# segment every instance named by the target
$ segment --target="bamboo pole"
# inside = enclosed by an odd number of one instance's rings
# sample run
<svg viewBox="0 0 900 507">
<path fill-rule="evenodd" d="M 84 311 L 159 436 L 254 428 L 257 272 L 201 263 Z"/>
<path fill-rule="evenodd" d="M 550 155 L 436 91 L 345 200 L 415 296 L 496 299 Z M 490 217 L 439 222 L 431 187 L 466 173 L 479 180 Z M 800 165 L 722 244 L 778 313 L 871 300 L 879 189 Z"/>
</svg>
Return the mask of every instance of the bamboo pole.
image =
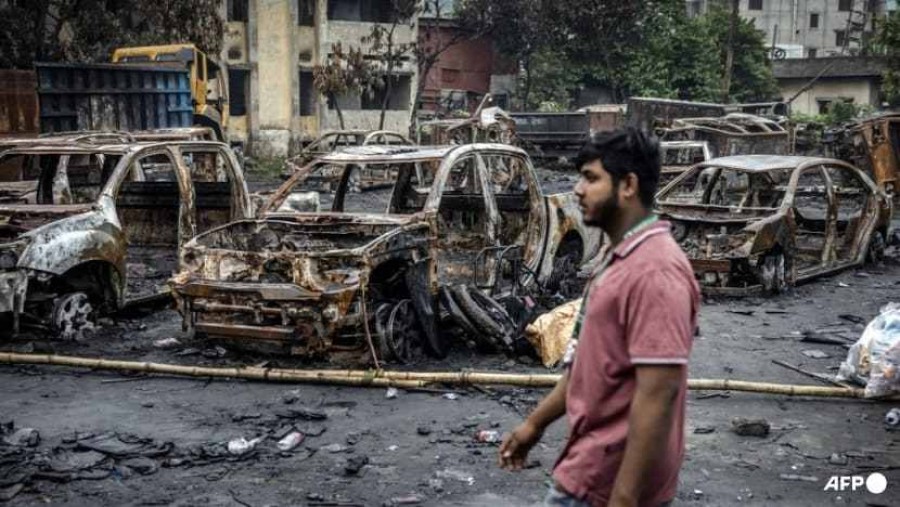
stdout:
<svg viewBox="0 0 900 507">
<path fill-rule="evenodd" d="M 482 372 L 410 372 L 375 370 L 305 370 L 246 367 L 203 367 L 54 355 L 0 353 L 0 363 L 11 364 L 35 364 L 80 367 L 104 370 L 165 374 L 193 377 L 238 378 L 254 380 L 301 383 L 335 384 L 339 385 L 377 387 L 421 388 L 433 383 L 437 383 L 461 386 L 486 385 L 510 385 L 526 387 L 553 387 L 560 378 L 559 374 L 513 374 Z M 723 379 L 688 379 L 689 390 L 723 390 L 794 396 L 864 399 L 864 389 L 853 388 L 779 384 Z M 900 399 L 895 396 L 875 401 L 887 401 Z"/>
</svg>

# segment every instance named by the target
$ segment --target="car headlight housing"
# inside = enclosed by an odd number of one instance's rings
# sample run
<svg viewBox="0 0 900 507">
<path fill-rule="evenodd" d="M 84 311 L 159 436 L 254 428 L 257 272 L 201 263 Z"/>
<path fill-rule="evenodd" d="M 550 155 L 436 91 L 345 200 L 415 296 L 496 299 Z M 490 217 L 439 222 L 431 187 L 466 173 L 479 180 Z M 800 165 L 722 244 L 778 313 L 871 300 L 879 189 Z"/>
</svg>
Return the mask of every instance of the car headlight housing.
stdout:
<svg viewBox="0 0 900 507">
<path fill-rule="evenodd" d="M 0 245 L 0 270 L 8 270 L 15 269 L 17 266 L 22 253 L 26 246 L 26 241 L 18 241 L 4 245 Z"/>
</svg>

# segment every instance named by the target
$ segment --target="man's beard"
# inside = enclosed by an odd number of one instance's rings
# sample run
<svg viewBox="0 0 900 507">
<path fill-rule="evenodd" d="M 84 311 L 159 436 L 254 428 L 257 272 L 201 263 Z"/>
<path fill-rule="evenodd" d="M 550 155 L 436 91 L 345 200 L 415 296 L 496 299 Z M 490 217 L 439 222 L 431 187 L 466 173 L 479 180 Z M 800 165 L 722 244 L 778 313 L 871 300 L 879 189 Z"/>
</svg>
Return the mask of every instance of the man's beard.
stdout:
<svg viewBox="0 0 900 507">
<path fill-rule="evenodd" d="M 587 225 L 601 228 L 604 232 L 608 232 L 611 226 L 617 222 L 620 212 L 618 193 L 614 189 L 610 198 L 603 202 L 596 216 L 590 217 L 584 216 L 584 223 Z"/>
</svg>

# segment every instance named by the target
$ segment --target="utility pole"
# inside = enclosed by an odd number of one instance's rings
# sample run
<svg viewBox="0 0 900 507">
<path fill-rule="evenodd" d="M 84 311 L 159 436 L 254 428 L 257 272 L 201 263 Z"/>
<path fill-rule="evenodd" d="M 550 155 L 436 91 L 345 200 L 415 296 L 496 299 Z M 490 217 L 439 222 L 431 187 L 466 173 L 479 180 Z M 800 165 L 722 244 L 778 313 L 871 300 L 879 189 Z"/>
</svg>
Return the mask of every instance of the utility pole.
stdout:
<svg viewBox="0 0 900 507">
<path fill-rule="evenodd" d="M 724 73 L 722 81 L 722 103 L 726 105 L 729 101 L 734 59 L 734 43 L 739 17 L 739 12 L 740 0 L 732 0 L 732 10 L 730 19 L 726 50 L 726 59 Z"/>
</svg>

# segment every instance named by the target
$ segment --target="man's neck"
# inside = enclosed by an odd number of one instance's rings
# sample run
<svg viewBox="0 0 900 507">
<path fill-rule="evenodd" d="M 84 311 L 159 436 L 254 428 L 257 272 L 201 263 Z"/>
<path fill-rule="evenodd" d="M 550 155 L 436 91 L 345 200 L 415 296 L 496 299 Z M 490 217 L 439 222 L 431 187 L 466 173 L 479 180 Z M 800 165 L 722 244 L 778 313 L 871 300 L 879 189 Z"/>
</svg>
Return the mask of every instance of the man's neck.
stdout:
<svg viewBox="0 0 900 507">
<path fill-rule="evenodd" d="M 612 227 L 610 231 L 606 231 L 611 241 L 613 246 L 618 245 L 623 239 L 626 233 L 641 222 L 651 216 L 652 212 L 642 206 L 638 206 L 630 209 L 626 208 L 620 210 L 621 212 L 620 220 Z"/>
</svg>

